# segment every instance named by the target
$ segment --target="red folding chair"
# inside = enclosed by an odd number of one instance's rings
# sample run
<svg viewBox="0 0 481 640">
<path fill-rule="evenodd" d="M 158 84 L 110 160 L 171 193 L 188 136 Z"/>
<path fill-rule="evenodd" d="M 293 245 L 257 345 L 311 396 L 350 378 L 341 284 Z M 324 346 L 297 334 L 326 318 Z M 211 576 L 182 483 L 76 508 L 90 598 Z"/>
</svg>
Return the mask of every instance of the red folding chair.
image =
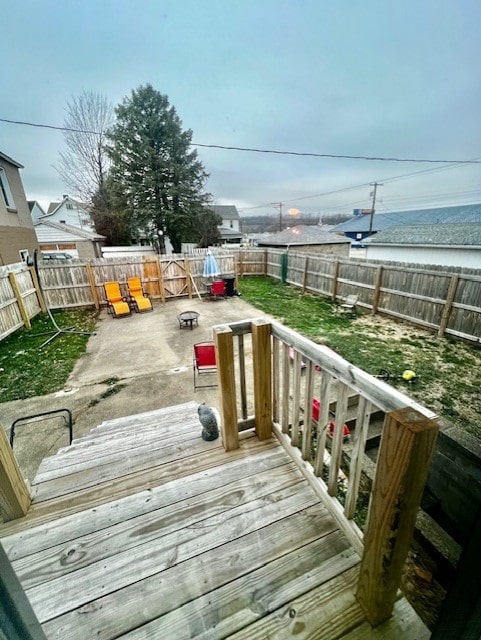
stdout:
<svg viewBox="0 0 481 640">
<path fill-rule="evenodd" d="M 202 375 L 216 374 L 217 372 L 215 346 L 213 342 L 205 342 L 194 344 L 193 372 L 194 374 L 194 392 L 199 388 L 213 387 L 217 386 L 217 379 L 213 385 L 211 384 L 198 385 L 198 377 Z"/>
<path fill-rule="evenodd" d="M 217 281 L 213 281 L 210 287 L 210 295 L 215 298 L 220 297 L 225 297 L 226 293 L 226 285 L 224 280 L 215 280 Z"/>
</svg>

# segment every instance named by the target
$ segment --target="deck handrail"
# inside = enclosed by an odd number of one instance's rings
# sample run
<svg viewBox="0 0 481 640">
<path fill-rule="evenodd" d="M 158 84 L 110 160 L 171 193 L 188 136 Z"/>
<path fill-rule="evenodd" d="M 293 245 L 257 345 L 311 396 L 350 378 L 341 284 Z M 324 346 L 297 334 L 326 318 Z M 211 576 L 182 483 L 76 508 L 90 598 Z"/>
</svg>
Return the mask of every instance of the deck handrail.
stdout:
<svg viewBox="0 0 481 640">
<path fill-rule="evenodd" d="M 260 439 L 276 436 L 339 524 L 362 559 L 357 596 L 371 624 L 378 624 L 390 616 L 400 582 L 402 568 L 412 536 L 417 511 L 433 454 L 438 427 L 435 413 L 421 405 L 405 394 L 353 365 L 326 346 L 317 344 L 279 323 L 259 318 L 213 327 L 217 349 L 222 435 L 226 451 L 239 447 L 238 431 L 253 426 Z M 385 414 L 381 443 L 369 500 L 369 510 L 364 534 L 354 520 L 362 475 L 366 439 L 371 415 L 375 412 Z M 352 399 L 355 407 L 354 429 L 350 463 L 345 459 L 344 426 Z M 250 333 L 252 354 L 249 363 L 245 339 Z M 313 398 L 318 400 L 318 417 L 313 417 Z M 252 393 L 248 396 L 246 389 L 250 384 Z M 242 419 L 237 419 L 240 404 Z"/>
</svg>

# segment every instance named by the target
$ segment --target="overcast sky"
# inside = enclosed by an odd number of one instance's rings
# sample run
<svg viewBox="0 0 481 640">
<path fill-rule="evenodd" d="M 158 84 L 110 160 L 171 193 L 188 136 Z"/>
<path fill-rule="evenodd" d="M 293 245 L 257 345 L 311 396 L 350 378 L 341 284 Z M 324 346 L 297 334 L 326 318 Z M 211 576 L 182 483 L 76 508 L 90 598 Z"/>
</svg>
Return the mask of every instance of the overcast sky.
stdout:
<svg viewBox="0 0 481 640">
<path fill-rule="evenodd" d="M 465 160 L 481 158 L 481 4 L 480 0 L 155 0 L 12 0 L 2 6 L 0 118 L 61 126 L 67 101 L 85 90 L 99 92 L 117 105 L 133 88 L 149 83 L 168 96 L 196 143 L 326 154 Z M 351 213 L 353 208 L 370 206 L 370 182 L 379 181 L 377 212 L 481 201 L 481 165 L 457 166 L 286 156 L 199 148 L 199 156 L 210 175 L 207 187 L 217 204 L 236 204 L 241 213 L 274 213 L 273 201 L 306 213 Z M 67 192 L 53 167 L 64 144 L 61 132 L 0 122 L 0 150 L 24 165 L 22 176 L 28 199 L 37 199 L 44 204 Z M 365 186 L 331 195 L 317 195 L 360 185 Z M 428 170 L 418 175 L 396 179 L 391 178 Z"/>
</svg>

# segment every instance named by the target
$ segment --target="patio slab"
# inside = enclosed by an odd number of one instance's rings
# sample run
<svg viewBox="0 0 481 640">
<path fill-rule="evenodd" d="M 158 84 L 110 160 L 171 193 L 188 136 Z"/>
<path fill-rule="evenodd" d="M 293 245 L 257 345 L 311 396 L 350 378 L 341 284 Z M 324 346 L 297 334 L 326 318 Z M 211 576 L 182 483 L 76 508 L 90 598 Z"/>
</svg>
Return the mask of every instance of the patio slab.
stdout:
<svg viewBox="0 0 481 640">
<path fill-rule="evenodd" d="M 19 417 L 60 408 L 70 408 L 74 417 L 74 437 L 80 437 L 104 421 L 193 400 L 218 407 L 216 388 L 208 388 L 194 393 L 192 363 L 194 343 L 212 339 L 212 326 L 226 322 L 232 322 L 260 316 L 259 311 L 238 296 L 212 301 L 202 301 L 197 298 L 169 301 L 164 304 L 154 302 L 154 312 L 133 315 L 115 320 L 105 311 L 101 312 L 95 335 L 90 337 L 86 353 L 77 363 L 63 390 L 54 394 L 0 404 L 0 421 L 8 431 L 12 422 Z M 16 432 L 14 450 L 25 478 L 32 480 L 42 459 L 67 444 L 67 432 L 59 418 L 22 426 Z M 180 329 L 176 315 L 188 309 L 200 313 L 198 324 L 192 331 Z"/>
</svg>

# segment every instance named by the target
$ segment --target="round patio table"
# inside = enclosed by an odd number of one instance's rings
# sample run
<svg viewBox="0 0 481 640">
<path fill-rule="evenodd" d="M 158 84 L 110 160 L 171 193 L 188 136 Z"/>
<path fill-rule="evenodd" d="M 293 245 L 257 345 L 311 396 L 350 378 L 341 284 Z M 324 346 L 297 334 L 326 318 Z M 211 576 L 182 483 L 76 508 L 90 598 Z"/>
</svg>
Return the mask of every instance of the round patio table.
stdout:
<svg viewBox="0 0 481 640">
<path fill-rule="evenodd" d="M 195 311 L 186 311 L 178 314 L 179 328 L 181 329 L 189 327 L 192 330 L 194 326 L 198 326 L 198 319 L 199 313 Z"/>
</svg>

